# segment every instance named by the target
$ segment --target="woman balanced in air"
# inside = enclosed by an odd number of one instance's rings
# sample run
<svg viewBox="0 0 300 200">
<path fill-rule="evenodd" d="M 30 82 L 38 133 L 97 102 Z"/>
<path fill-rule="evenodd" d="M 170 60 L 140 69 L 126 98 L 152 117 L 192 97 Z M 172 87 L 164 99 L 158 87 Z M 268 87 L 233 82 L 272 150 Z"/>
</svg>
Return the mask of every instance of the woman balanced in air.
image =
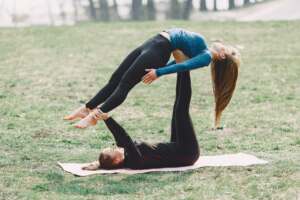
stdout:
<svg viewBox="0 0 300 200">
<path fill-rule="evenodd" d="M 212 47 L 208 48 L 203 36 L 197 33 L 178 28 L 174 28 L 162 32 L 150 39 L 130 53 L 123 61 L 113 74 L 108 82 L 91 100 L 68 115 L 64 119 L 68 120 L 81 119 L 75 126 L 78 128 L 85 128 L 91 125 L 95 125 L 98 120 L 102 119 L 102 113 L 107 113 L 121 104 L 126 98 L 129 92 L 135 85 L 141 81 L 147 84 L 149 84 L 160 77 L 168 74 L 188 71 L 206 66 L 211 65 L 211 75 L 213 84 L 213 88 L 215 100 L 215 127 L 218 128 L 220 124 L 221 113 L 228 104 L 234 91 L 238 75 L 238 71 L 240 63 L 239 58 L 239 54 L 236 49 L 225 45 L 219 42 L 213 43 Z M 172 53 L 175 60 L 167 63 Z M 177 62 L 182 60 L 186 61 Z"/>
</svg>

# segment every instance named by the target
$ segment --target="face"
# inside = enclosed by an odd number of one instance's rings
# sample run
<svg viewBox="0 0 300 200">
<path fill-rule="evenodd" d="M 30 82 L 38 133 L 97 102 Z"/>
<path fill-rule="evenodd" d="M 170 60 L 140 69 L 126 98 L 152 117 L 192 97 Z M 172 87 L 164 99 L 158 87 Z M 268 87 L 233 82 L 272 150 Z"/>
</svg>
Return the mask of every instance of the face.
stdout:
<svg viewBox="0 0 300 200">
<path fill-rule="evenodd" d="M 117 168 L 121 166 L 123 164 L 125 156 L 124 155 L 124 149 L 122 148 L 106 148 L 108 149 L 104 149 L 100 154 L 99 160 L 100 162 L 100 166 L 102 166 L 106 168 Z"/>
<path fill-rule="evenodd" d="M 214 59 L 221 60 L 225 59 L 226 57 L 226 46 L 224 45 L 220 42 L 217 42 L 213 43 L 211 50 L 211 51 L 213 55 Z"/>
</svg>

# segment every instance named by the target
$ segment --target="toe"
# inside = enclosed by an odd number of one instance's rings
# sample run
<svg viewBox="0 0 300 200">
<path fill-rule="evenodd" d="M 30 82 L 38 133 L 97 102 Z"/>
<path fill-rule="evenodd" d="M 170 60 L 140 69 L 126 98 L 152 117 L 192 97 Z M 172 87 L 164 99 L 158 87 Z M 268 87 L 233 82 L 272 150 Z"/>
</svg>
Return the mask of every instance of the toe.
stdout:
<svg viewBox="0 0 300 200">
<path fill-rule="evenodd" d="M 67 120 L 73 120 L 74 118 L 74 117 L 69 115 L 67 116 L 66 116 L 62 119 Z"/>
<path fill-rule="evenodd" d="M 75 124 L 76 129 L 77 128 L 81 128 L 79 129 L 87 128 L 82 125 L 80 124 Z"/>
</svg>

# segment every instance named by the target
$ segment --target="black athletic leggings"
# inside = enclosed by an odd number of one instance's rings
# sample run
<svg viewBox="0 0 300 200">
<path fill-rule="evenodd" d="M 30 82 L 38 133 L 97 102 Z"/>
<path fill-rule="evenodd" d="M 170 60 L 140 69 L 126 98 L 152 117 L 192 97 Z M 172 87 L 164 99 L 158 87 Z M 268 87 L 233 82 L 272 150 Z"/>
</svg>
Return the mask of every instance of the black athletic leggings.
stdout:
<svg viewBox="0 0 300 200">
<path fill-rule="evenodd" d="M 104 112 L 108 112 L 120 105 L 126 98 L 129 92 L 136 84 L 140 82 L 142 78 L 146 73 L 145 69 L 150 68 L 154 68 L 156 69 L 165 65 L 168 61 L 170 57 L 171 53 L 171 44 L 167 39 L 162 36 L 158 34 L 154 37 L 150 39 L 140 46 L 131 52 L 120 65 L 117 69 L 112 75 L 110 79 L 106 85 L 87 103 L 86 102 L 86 107 L 93 109 L 102 103 L 103 103 L 99 108 Z"/>
<path fill-rule="evenodd" d="M 130 158 L 129 162 L 126 167 L 135 168 L 165 167 L 192 165 L 198 158 L 200 153 L 198 144 L 192 122 L 189 113 L 189 109 L 191 97 L 191 83 L 189 71 L 178 73 L 177 77 L 176 94 L 176 99 L 174 105 L 171 124 L 171 138 L 169 143 L 160 143 L 156 146 L 155 144 L 145 146 L 145 143 L 141 146 L 134 142 L 122 127 L 112 118 L 105 120 L 105 124 L 113 135 L 117 145 L 124 148 L 126 153 Z M 147 152 L 147 157 L 142 152 Z M 152 159 L 148 160 L 150 156 Z"/>
</svg>

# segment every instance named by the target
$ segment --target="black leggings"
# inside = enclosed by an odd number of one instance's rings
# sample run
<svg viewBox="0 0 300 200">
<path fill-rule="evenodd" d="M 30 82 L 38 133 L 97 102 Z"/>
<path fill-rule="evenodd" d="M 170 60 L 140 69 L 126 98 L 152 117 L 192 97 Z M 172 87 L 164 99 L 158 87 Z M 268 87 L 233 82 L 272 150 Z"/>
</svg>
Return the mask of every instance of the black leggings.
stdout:
<svg viewBox="0 0 300 200">
<path fill-rule="evenodd" d="M 173 110 L 171 126 L 171 137 L 170 142 L 166 143 L 153 144 L 149 145 L 142 143 L 144 145 L 140 145 L 134 142 L 122 127 L 112 118 L 105 120 L 105 124 L 113 135 L 115 139 L 117 146 L 124 148 L 127 155 L 130 158 L 127 162 L 125 167 L 136 168 L 162 167 L 183 166 L 192 164 L 198 159 L 200 152 L 192 121 L 189 114 L 189 109 L 191 97 L 191 83 L 189 71 L 178 73 L 177 77 L 176 94 L 176 98 Z"/>
<path fill-rule="evenodd" d="M 168 61 L 170 57 L 171 53 L 171 44 L 167 39 L 162 36 L 158 34 L 158 35 L 150 39 L 140 46 L 131 52 L 120 65 L 117 69 L 112 75 L 110 79 L 106 85 L 87 103 L 86 102 L 86 107 L 93 109 L 102 103 L 103 103 L 99 108 L 104 112 L 108 112 L 120 105 L 126 98 L 129 92 L 136 84 L 140 82 L 142 78 L 146 73 L 145 69 L 150 68 L 154 68 L 156 69 L 165 65 Z"/>
</svg>

